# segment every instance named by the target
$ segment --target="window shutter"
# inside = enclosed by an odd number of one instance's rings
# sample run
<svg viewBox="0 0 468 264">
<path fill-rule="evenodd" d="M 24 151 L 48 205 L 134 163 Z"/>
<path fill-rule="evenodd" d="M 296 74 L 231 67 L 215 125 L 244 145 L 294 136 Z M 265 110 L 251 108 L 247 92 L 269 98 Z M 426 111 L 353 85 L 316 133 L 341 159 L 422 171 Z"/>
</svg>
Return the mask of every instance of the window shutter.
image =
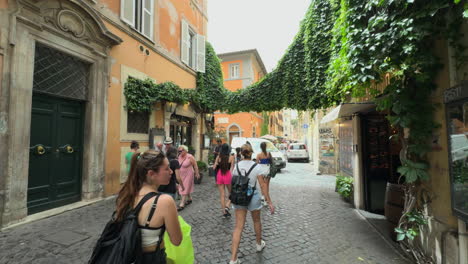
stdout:
<svg viewBox="0 0 468 264">
<path fill-rule="evenodd" d="M 188 65 L 189 63 L 189 45 L 190 40 L 188 24 L 185 20 L 182 19 L 181 22 L 181 58 L 182 62 Z"/>
<path fill-rule="evenodd" d="M 205 73 L 205 36 L 201 35 L 197 35 L 197 70 L 198 72 Z"/>
<path fill-rule="evenodd" d="M 153 34 L 154 16 L 153 18 L 154 10 L 154 0 L 143 0 L 142 3 L 142 33 L 147 37 L 153 40 Z"/>
<path fill-rule="evenodd" d="M 135 27 L 135 3 L 136 5 L 135 0 L 121 0 L 121 19 L 128 24 L 133 27 Z"/>
</svg>

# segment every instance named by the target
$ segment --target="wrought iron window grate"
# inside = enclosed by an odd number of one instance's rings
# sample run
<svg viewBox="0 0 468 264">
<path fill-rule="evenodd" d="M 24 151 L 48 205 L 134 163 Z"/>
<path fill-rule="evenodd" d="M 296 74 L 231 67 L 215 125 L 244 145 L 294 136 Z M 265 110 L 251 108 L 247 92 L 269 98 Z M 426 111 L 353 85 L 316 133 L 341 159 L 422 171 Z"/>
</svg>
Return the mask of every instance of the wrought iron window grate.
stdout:
<svg viewBox="0 0 468 264">
<path fill-rule="evenodd" d="M 60 96 L 70 98 L 83 100 L 87 100 L 87 88 L 89 80 L 89 64 L 71 56 L 40 44 L 36 42 L 34 69 L 34 73 L 33 90 L 41 92 Z"/>
<path fill-rule="evenodd" d="M 127 118 L 127 133 L 142 133 L 147 134 L 149 130 L 149 117 L 150 117 L 149 113 L 145 112 L 130 112 L 129 110 Z"/>
</svg>

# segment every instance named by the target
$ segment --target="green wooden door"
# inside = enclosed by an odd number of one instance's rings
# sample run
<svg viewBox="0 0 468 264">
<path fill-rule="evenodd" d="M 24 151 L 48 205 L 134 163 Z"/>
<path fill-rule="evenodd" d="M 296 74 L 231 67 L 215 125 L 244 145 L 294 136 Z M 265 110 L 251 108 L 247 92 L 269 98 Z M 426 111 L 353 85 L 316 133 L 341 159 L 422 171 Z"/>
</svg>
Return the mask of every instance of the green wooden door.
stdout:
<svg viewBox="0 0 468 264">
<path fill-rule="evenodd" d="M 30 148 L 28 191 L 27 203 L 29 215 L 38 212 L 81 200 L 82 151 L 84 102 L 64 99 L 38 94 L 34 94 L 32 105 Z"/>
</svg>

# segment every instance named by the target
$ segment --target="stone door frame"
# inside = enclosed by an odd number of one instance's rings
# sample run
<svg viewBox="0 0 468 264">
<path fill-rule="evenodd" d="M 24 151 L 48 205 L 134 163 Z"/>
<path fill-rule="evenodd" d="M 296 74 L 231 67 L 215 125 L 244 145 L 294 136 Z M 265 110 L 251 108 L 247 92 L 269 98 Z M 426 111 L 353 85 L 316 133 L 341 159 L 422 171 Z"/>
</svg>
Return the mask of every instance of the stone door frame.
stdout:
<svg viewBox="0 0 468 264">
<path fill-rule="evenodd" d="M 0 226 L 4 226 L 23 220 L 27 215 L 27 198 L 29 159 L 29 149 L 34 65 L 35 43 L 39 43 L 90 63 L 88 94 L 85 106 L 82 175 L 82 200 L 88 200 L 102 197 L 104 192 L 105 161 L 107 128 L 107 114 L 108 110 L 107 97 L 111 59 L 108 55 L 111 46 L 119 44 L 122 40 L 107 30 L 96 12 L 88 4 L 83 1 L 70 0 L 63 3 L 55 0 L 42 1 L 25 0 L 17 2 L 17 12 L 12 14 L 10 25 L 10 43 L 14 43 L 4 56 L 9 60 L 9 68 L 4 68 L 4 75 L 9 74 L 11 80 L 5 89 L 10 93 L 7 99 L 10 107 L 7 111 L 8 121 L 8 132 L 7 145 L 5 149 L 0 146 L 1 153 L 8 153 L 6 159 L 7 169 L 4 183 L 0 185 L 0 195 L 3 191 L 3 207 L 0 206 Z"/>
</svg>

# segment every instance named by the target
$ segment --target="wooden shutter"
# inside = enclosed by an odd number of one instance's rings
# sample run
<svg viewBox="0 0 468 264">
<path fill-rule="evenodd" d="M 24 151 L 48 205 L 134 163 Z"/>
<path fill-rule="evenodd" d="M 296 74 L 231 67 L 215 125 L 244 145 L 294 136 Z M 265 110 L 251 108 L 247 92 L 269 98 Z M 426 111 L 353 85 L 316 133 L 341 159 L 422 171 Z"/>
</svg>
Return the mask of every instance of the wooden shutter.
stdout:
<svg viewBox="0 0 468 264">
<path fill-rule="evenodd" d="M 197 55 L 196 59 L 197 59 L 196 63 L 197 67 L 197 71 L 200 72 L 204 73 L 205 71 L 205 36 L 201 35 L 197 35 Z"/>
<path fill-rule="evenodd" d="M 135 27 L 135 13 L 136 4 L 135 0 L 121 0 L 121 19 L 128 24 L 133 27 Z"/>
<path fill-rule="evenodd" d="M 154 15 L 153 17 L 154 11 L 154 0 L 142 0 L 142 31 L 141 29 L 142 34 L 149 38 L 153 41 L 153 35 Z"/>
<path fill-rule="evenodd" d="M 190 57 L 189 50 L 190 40 L 188 23 L 184 20 L 182 18 L 181 23 L 181 58 L 182 62 L 188 65 L 189 63 L 189 55 Z"/>
</svg>

